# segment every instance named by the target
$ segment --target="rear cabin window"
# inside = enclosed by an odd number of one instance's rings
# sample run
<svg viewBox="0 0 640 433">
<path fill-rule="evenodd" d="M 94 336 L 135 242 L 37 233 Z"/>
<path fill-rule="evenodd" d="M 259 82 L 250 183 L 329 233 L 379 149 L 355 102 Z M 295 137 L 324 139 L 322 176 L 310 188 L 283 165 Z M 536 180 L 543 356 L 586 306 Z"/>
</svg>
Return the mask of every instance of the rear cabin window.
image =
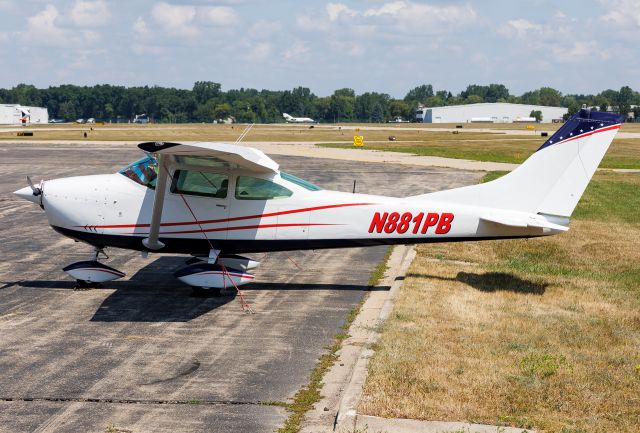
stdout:
<svg viewBox="0 0 640 433">
<path fill-rule="evenodd" d="M 133 163 L 118 172 L 137 183 L 152 189 L 155 189 L 156 184 L 158 167 L 157 166 L 157 161 L 153 158 L 147 157 Z"/>
<path fill-rule="evenodd" d="M 280 172 L 281 177 L 286 180 L 306 189 L 310 191 L 320 191 L 321 188 L 305 180 L 285 172 Z"/>
<path fill-rule="evenodd" d="M 264 200 L 277 199 L 289 197 L 293 194 L 290 190 L 269 180 L 245 176 L 239 176 L 236 181 L 235 198 L 239 200 Z"/>
<path fill-rule="evenodd" d="M 215 198 L 226 198 L 228 191 L 228 176 L 224 174 L 205 172 L 193 170 L 176 170 L 174 174 L 171 186 L 171 192 L 175 193 Z"/>
</svg>

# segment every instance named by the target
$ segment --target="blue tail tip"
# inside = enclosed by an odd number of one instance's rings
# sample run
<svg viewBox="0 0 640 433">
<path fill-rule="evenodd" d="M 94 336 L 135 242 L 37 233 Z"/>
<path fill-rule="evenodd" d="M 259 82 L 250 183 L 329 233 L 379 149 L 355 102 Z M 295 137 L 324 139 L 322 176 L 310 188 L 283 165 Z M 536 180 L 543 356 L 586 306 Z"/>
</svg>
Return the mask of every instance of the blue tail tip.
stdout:
<svg viewBox="0 0 640 433">
<path fill-rule="evenodd" d="M 593 111 L 587 108 L 583 108 L 575 114 L 538 149 L 538 151 L 547 147 L 563 143 L 587 136 L 617 127 L 623 122 L 624 116 L 619 114 L 597 111 Z"/>
</svg>

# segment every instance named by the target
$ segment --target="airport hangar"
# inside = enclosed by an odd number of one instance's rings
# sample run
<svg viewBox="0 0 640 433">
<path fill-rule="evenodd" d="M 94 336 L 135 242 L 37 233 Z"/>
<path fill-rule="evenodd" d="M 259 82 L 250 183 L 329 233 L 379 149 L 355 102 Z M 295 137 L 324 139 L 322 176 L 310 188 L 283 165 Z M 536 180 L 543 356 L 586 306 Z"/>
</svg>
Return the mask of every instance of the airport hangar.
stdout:
<svg viewBox="0 0 640 433">
<path fill-rule="evenodd" d="M 540 111 L 542 114 L 542 123 L 550 123 L 556 121 L 561 122 L 568 109 L 564 107 L 553 107 L 536 105 L 503 103 L 479 103 L 475 104 L 458 105 L 437 107 L 419 107 L 416 111 L 416 121 L 427 123 L 506 123 L 534 121 L 531 117 L 531 111 Z"/>
<path fill-rule="evenodd" d="M 19 125 L 23 123 L 22 119 L 26 116 L 30 117 L 28 123 L 34 123 L 47 124 L 49 119 L 48 116 L 48 112 L 47 108 L 39 107 L 23 106 L 19 104 L 0 104 L 0 124 L 5 125 Z"/>
</svg>

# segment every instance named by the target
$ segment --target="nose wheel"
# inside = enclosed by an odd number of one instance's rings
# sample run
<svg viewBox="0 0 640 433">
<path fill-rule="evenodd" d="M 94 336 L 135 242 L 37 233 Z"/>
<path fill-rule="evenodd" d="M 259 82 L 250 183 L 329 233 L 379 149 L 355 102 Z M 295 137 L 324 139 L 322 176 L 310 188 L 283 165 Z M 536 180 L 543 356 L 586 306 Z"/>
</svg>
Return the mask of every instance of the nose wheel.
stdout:
<svg viewBox="0 0 640 433">
<path fill-rule="evenodd" d="M 125 273 L 99 262 L 98 259 L 99 254 L 107 255 L 100 249 L 96 248 L 92 254 L 89 260 L 73 263 L 62 269 L 77 281 L 74 289 L 79 290 L 87 290 L 102 287 L 102 283 L 125 277 Z"/>
</svg>

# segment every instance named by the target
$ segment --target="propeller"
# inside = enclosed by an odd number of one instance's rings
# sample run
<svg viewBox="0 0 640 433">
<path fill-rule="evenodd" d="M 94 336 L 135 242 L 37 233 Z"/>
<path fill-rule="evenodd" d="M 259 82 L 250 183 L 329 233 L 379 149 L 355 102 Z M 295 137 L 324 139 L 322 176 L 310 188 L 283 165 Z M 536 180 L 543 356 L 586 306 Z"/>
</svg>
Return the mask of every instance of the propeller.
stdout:
<svg viewBox="0 0 640 433">
<path fill-rule="evenodd" d="M 34 197 L 35 196 L 39 196 L 42 194 L 42 190 L 40 186 L 38 187 L 35 186 L 32 181 L 30 177 L 31 176 L 26 176 L 28 185 L 32 189 Z"/>
</svg>

